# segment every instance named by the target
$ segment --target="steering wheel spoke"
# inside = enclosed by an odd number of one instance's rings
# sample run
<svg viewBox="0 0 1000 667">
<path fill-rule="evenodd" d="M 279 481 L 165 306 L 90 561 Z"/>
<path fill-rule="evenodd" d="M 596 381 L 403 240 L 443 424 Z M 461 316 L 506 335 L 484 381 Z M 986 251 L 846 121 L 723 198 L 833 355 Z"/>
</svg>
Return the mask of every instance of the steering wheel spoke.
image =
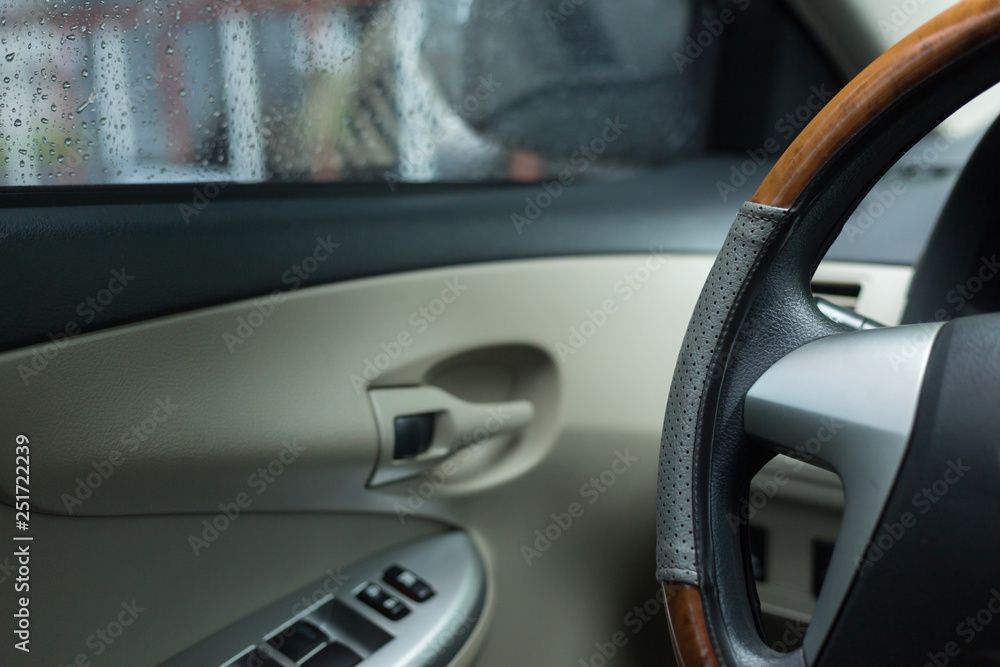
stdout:
<svg viewBox="0 0 1000 667">
<path fill-rule="evenodd" d="M 892 490 L 910 440 L 933 343 L 942 323 L 848 332 L 821 338 L 794 350 L 769 368 L 752 386 L 745 398 L 744 419 L 746 434 L 770 445 L 775 451 L 832 470 L 840 476 L 845 491 L 845 508 L 841 528 L 803 646 L 807 660 L 817 657 L 842 604 Z"/>
</svg>

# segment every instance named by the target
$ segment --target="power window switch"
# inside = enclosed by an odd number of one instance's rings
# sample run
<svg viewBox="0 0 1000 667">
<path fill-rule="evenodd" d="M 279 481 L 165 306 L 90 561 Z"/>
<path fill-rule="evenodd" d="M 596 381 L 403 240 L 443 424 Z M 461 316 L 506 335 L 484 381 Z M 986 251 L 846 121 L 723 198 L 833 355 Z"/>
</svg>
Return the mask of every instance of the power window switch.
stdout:
<svg viewBox="0 0 1000 667">
<path fill-rule="evenodd" d="M 369 583 L 364 586 L 361 591 L 357 594 L 357 598 L 389 619 L 394 621 L 399 620 L 407 615 L 410 611 L 402 601 L 395 597 L 388 594 L 377 584 Z"/>
<path fill-rule="evenodd" d="M 418 602 L 423 602 L 431 598 L 435 593 L 433 589 L 424 581 L 418 577 L 412 572 L 397 565 L 393 565 L 385 571 L 383 578 L 389 585 L 398 590 L 411 599 Z"/>
<path fill-rule="evenodd" d="M 327 635 L 315 625 L 305 621 L 299 621 L 269 640 L 268 644 L 275 650 L 279 651 L 292 660 L 297 662 L 320 646 L 328 641 Z"/>
<path fill-rule="evenodd" d="M 330 644 L 318 653 L 303 663 L 303 667 L 353 667 L 358 664 L 362 660 L 361 656 L 345 645 L 339 642 L 335 642 Z"/>
<path fill-rule="evenodd" d="M 237 659 L 237 660 L 226 665 L 225 667 L 282 667 L 279 663 L 273 660 L 270 656 L 270 649 L 257 648 L 253 650 Z"/>
</svg>

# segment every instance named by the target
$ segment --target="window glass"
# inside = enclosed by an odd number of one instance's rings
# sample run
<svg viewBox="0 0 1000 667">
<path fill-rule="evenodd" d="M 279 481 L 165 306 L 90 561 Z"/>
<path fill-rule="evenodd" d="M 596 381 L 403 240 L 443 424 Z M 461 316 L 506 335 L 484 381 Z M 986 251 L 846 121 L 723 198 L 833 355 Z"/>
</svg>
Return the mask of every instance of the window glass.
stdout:
<svg viewBox="0 0 1000 667">
<path fill-rule="evenodd" d="M 706 9 L 698 0 L 287 0 L 182 1 L 17 0 L 0 4 L 0 149 L 4 186 L 222 181 L 373 181 L 400 182 L 532 180 L 563 173 L 598 175 L 671 161 L 704 150 L 718 48 L 697 45 L 689 38 L 701 31 Z"/>
</svg>

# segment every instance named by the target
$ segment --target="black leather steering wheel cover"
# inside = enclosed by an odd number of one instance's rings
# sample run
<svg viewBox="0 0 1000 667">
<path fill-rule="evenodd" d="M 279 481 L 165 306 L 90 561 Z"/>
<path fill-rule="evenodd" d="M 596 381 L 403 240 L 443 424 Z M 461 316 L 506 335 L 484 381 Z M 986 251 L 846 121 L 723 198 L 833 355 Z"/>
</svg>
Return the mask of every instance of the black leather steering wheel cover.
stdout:
<svg viewBox="0 0 1000 667">
<path fill-rule="evenodd" d="M 816 311 L 808 284 L 817 264 L 859 202 L 897 158 L 960 105 L 995 82 L 1000 68 L 1000 44 L 995 39 L 925 80 L 878 115 L 826 164 L 767 238 L 730 317 L 731 324 L 718 339 L 715 356 L 725 370 L 717 377 L 710 376 L 702 394 L 704 419 L 699 421 L 692 478 L 694 537 L 700 588 L 709 635 L 721 663 L 744 665 L 805 664 L 801 650 L 781 655 L 767 647 L 760 635 L 753 584 L 747 576 L 743 532 L 736 534 L 725 517 L 738 514 L 738 502 L 746 496 L 751 478 L 772 455 L 763 448 L 750 445 L 743 431 L 742 408 L 745 393 L 767 368 L 790 351 L 815 339 L 843 330 Z"/>
</svg>

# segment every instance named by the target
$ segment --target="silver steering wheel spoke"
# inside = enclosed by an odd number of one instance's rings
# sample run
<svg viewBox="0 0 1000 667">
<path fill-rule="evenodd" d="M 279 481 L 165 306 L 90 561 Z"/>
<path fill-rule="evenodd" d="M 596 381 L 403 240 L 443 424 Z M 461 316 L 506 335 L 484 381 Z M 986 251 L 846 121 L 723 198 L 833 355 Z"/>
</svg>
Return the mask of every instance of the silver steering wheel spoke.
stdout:
<svg viewBox="0 0 1000 667">
<path fill-rule="evenodd" d="M 744 410 L 744 424 L 747 434 L 768 443 L 777 452 L 835 471 L 842 480 L 845 496 L 844 516 L 826 577 L 803 645 L 809 665 L 817 658 L 842 604 L 891 493 L 910 440 L 924 378 L 933 343 L 943 323 L 855 331 L 821 338 L 792 351 L 769 368 L 747 392 Z"/>
</svg>

